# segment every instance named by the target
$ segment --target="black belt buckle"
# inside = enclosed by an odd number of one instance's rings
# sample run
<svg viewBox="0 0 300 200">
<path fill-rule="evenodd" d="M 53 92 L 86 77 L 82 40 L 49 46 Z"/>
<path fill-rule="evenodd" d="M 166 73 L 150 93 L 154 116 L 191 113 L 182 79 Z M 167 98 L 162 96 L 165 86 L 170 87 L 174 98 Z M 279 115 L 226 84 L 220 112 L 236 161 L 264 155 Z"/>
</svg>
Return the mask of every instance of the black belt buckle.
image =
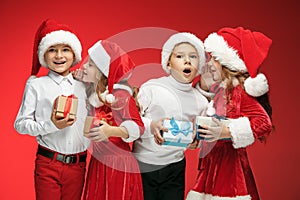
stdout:
<svg viewBox="0 0 300 200">
<path fill-rule="evenodd" d="M 56 160 L 60 161 L 67 164 L 74 163 L 76 163 L 77 159 L 77 157 L 73 155 L 72 156 L 68 155 L 66 155 L 58 154 L 56 158 Z"/>
</svg>

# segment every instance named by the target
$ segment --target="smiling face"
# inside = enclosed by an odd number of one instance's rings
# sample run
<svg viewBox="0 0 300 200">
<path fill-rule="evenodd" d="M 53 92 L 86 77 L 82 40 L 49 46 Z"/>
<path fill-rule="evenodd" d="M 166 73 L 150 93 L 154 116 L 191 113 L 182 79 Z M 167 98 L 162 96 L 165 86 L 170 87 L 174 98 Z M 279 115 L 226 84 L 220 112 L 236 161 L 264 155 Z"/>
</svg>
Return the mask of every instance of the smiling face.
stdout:
<svg viewBox="0 0 300 200">
<path fill-rule="evenodd" d="M 170 57 L 170 59 L 168 63 L 168 69 L 170 69 L 171 74 L 178 82 L 185 83 L 191 83 L 192 81 L 195 77 L 196 76 L 200 60 L 197 51 L 194 46 L 188 43 L 183 43 L 176 45 Z"/>
<path fill-rule="evenodd" d="M 75 59 L 74 53 L 72 50 L 70 46 L 63 44 L 58 44 L 56 45 L 50 46 L 47 50 L 44 56 L 45 61 L 48 68 L 53 71 L 63 76 L 67 76 L 70 72 L 70 68 L 72 65 Z"/>
</svg>

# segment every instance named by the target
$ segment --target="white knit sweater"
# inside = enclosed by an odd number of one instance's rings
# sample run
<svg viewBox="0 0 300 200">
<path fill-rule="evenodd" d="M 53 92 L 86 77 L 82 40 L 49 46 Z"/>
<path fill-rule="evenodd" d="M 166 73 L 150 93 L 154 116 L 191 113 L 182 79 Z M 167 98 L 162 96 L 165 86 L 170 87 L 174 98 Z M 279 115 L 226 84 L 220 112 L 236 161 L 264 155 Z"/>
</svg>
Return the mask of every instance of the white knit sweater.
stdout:
<svg viewBox="0 0 300 200">
<path fill-rule="evenodd" d="M 155 143 L 153 135 L 150 131 L 150 124 L 152 120 L 158 120 L 166 117 L 170 118 L 174 116 L 175 120 L 192 121 L 198 115 L 205 115 L 206 108 L 208 103 L 207 99 L 197 90 L 191 86 L 193 84 L 184 84 L 177 81 L 171 76 L 150 80 L 143 84 L 140 88 L 138 99 L 142 109 L 143 120 L 145 127 L 145 131 L 141 138 L 135 141 L 134 146 L 134 154 L 137 159 L 142 162 L 155 165 L 164 165 L 180 161 L 184 158 L 184 152 L 185 148 L 164 145 L 160 146 Z"/>
</svg>

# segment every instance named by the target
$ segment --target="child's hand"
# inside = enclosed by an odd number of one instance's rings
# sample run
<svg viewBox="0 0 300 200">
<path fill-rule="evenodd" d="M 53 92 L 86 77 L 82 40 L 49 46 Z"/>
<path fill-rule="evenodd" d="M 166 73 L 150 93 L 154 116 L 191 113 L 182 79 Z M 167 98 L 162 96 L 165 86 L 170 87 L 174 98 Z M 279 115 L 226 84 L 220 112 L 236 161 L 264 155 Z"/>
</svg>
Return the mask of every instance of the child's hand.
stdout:
<svg viewBox="0 0 300 200">
<path fill-rule="evenodd" d="M 215 67 L 210 64 L 210 62 L 209 62 L 204 66 L 203 67 L 201 73 L 200 85 L 201 89 L 206 90 L 204 91 L 208 91 L 211 86 L 217 81 L 215 80 L 214 79 Z"/>
<path fill-rule="evenodd" d="M 74 119 L 70 119 L 69 117 L 69 113 L 65 118 L 59 119 L 57 119 L 56 116 L 56 109 L 54 109 L 52 113 L 51 120 L 58 129 L 62 129 L 67 127 L 73 125 L 73 124 L 75 121 Z"/>
<path fill-rule="evenodd" d="M 214 127 L 213 127 L 202 125 L 201 125 L 203 129 L 198 129 L 198 132 L 200 132 L 200 136 L 204 138 L 208 142 L 213 142 L 219 139 L 231 138 L 231 136 L 229 128 L 222 124 L 218 119 L 214 118 L 211 119 L 218 125 Z"/>
<path fill-rule="evenodd" d="M 95 142 L 108 141 L 108 139 L 110 136 L 111 131 L 110 130 L 111 126 L 104 121 L 99 121 L 94 125 L 98 125 L 97 126 L 91 129 L 89 133 L 85 133 L 84 136 L 91 140 L 93 140 Z"/>
<path fill-rule="evenodd" d="M 83 74 L 84 74 L 83 70 L 79 69 L 75 69 L 77 70 L 72 71 L 72 76 L 73 74 L 74 79 L 76 79 L 80 81 L 84 80 L 83 79 Z"/>
<path fill-rule="evenodd" d="M 168 118 L 163 118 L 157 121 L 152 121 L 150 126 L 151 132 L 154 136 L 154 139 L 156 143 L 160 145 L 165 142 L 164 138 L 162 137 L 161 132 L 166 132 L 169 130 L 163 126 L 164 119 L 165 120 L 170 119 Z"/>
</svg>

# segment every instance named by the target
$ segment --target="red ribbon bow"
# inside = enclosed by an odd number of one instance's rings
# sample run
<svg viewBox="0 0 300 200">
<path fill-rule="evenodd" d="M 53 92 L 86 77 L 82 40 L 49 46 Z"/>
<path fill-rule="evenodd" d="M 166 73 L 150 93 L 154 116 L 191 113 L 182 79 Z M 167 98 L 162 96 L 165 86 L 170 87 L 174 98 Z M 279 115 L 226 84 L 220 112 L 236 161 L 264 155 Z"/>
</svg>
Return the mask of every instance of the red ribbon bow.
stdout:
<svg viewBox="0 0 300 200">
<path fill-rule="evenodd" d="M 72 104 L 73 99 L 77 99 L 77 98 L 74 94 L 68 96 L 62 95 L 59 96 L 66 97 L 66 102 L 64 106 L 64 110 L 63 115 L 65 118 L 69 112 L 70 112 Z M 57 97 L 55 104 L 56 106 L 58 99 Z M 54 107 L 57 109 L 57 106 Z"/>
<path fill-rule="evenodd" d="M 106 123 L 112 122 L 112 117 L 113 119 L 112 112 L 109 112 L 107 113 L 103 111 L 101 111 L 97 113 L 96 112 L 95 116 L 97 119 L 102 120 L 108 122 Z"/>
</svg>

